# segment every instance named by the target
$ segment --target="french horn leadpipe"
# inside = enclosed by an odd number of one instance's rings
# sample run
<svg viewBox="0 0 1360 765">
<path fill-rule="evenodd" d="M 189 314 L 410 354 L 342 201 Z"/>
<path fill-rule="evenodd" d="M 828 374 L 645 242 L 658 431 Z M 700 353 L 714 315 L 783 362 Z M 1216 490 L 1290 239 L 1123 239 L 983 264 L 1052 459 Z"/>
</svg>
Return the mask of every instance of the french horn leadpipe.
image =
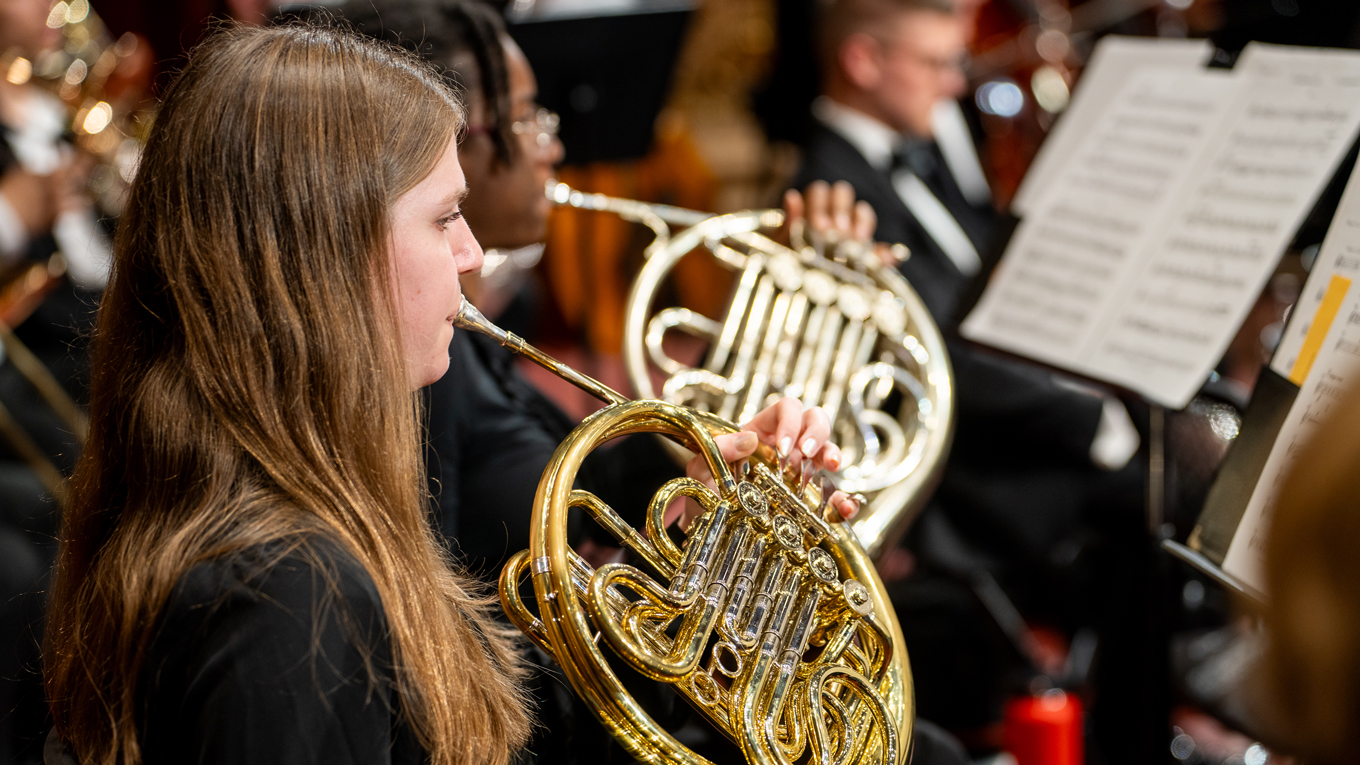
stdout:
<svg viewBox="0 0 1360 765">
<path fill-rule="evenodd" d="M 657 400 L 633 400 L 551 358 L 513 334 L 494 326 L 465 299 L 454 321 L 457 327 L 482 333 L 610 404 L 584 421 L 557 447 L 535 494 L 529 549 L 512 557 L 501 574 L 499 590 L 508 617 L 530 639 L 554 657 L 566 678 L 607 730 L 640 762 L 703 765 L 709 761 L 685 747 L 633 700 L 606 650 L 642 676 L 670 685 L 720 731 L 741 747 L 748 764 L 906 763 L 914 719 L 911 676 L 900 625 L 871 560 L 849 527 L 825 504 L 831 487 L 801 483 L 765 444 L 736 470 L 723 461 L 713 437 L 738 429 L 712 414 Z M 636 530 L 596 495 L 574 487 L 578 468 L 596 447 L 616 437 L 645 431 L 673 438 L 705 459 L 715 480 L 713 487 L 686 477 L 668 481 L 648 505 L 644 530 Z M 569 509 L 581 508 L 632 553 L 638 563 L 609 563 L 594 569 L 567 544 Z M 679 547 L 667 536 L 665 509 L 682 496 L 703 508 Z M 520 594 L 526 578 L 533 586 L 535 611 Z"/>
<path fill-rule="evenodd" d="M 651 228 L 656 237 L 646 249 L 644 265 L 633 283 L 625 308 L 624 357 L 630 380 L 644 398 L 656 398 L 712 412 L 724 420 L 743 422 L 781 396 L 795 396 L 807 407 L 820 406 L 831 419 L 834 440 L 842 447 L 843 459 L 836 483 L 847 491 L 866 498 L 853 526 L 862 544 L 875 556 L 893 545 L 924 505 L 940 476 L 952 437 L 953 409 L 952 372 L 942 336 L 920 298 L 896 269 L 881 263 L 872 248 L 857 242 L 822 240 L 793 233 L 792 247 L 783 245 L 760 233 L 784 223 L 780 210 L 756 210 L 719 215 L 577 191 L 550 181 L 545 192 L 555 204 L 613 213 Z M 657 306 L 672 269 L 697 250 L 705 250 L 737 276 L 724 314 L 714 319 L 686 308 Z M 668 337 L 678 333 L 697 337 L 708 345 L 701 361 L 673 359 L 667 348 Z M 653 369 L 666 379 L 659 388 L 653 381 Z"/>
</svg>

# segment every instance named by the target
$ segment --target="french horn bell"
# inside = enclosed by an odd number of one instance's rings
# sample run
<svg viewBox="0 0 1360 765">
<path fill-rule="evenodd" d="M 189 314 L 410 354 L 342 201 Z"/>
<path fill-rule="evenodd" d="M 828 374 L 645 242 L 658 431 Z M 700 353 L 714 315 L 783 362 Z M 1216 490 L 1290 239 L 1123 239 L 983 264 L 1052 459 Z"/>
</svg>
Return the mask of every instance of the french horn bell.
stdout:
<svg viewBox="0 0 1360 765">
<path fill-rule="evenodd" d="M 921 299 L 895 268 L 882 264 L 871 246 L 851 241 L 806 241 L 795 231 L 791 248 L 759 233 L 783 224 L 779 210 L 755 210 L 720 216 L 674 207 L 583 193 L 550 181 L 546 194 L 557 204 L 612 213 L 647 226 L 655 234 L 627 300 L 623 352 L 630 380 L 641 396 L 686 405 L 742 423 L 783 395 L 800 399 L 805 407 L 820 406 L 831 416 L 833 438 L 843 450 L 838 487 L 865 498 L 852 529 L 873 558 L 895 543 L 927 500 L 939 478 L 952 436 L 953 406 L 952 372 L 942 336 Z M 714 319 L 684 307 L 658 307 L 663 285 L 678 262 L 704 250 L 738 275 L 724 315 Z M 666 339 L 677 331 L 707 342 L 704 360 L 697 367 L 668 355 Z M 653 368 L 666 379 L 658 389 L 653 382 Z"/>
</svg>

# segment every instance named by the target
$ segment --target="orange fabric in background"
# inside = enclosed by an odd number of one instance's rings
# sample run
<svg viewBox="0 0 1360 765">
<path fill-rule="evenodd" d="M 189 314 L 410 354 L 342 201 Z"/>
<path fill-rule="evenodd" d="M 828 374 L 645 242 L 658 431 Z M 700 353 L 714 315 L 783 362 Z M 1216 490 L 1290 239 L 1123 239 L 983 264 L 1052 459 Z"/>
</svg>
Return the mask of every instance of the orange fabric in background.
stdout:
<svg viewBox="0 0 1360 765">
<path fill-rule="evenodd" d="M 549 223 L 547 243 L 541 267 L 549 291 L 569 331 L 584 338 L 590 350 L 606 354 L 620 354 L 622 348 L 624 308 L 644 247 L 651 241 L 651 231 L 610 214 L 561 207 L 554 210 Z M 560 168 L 557 178 L 577 190 L 711 211 L 717 183 L 682 125 L 664 124 L 659 127 L 652 154 L 635 162 L 601 163 Z M 672 274 L 681 304 L 711 316 L 722 309 L 730 283 L 730 274 L 711 257 L 685 257 Z"/>
</svg>

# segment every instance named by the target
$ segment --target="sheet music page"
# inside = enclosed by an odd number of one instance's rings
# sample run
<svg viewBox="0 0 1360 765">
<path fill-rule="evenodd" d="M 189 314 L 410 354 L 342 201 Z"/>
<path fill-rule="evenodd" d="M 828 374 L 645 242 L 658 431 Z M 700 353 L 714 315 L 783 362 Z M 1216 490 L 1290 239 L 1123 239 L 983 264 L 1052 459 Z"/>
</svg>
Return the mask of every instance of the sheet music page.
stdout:
<svg viewBox="0 0 1360 765">
<path fill-rule="evenodd" d="M 1212 139 L 1182 144 L 1191 151 L 1162 183 L 1145 187 L 1159 197 L 1125 210 L 1134 214 L 1116 219 L 1104 216 L 1109 204 L 1095 194 L 1075 196 L 1069 186 L 1077 161 L 1065 167 L 1054 187 L 1021 226 L 1036 231 L 1053 225 L 1055 212 L 1070 219 L 1072 212 L 1087 216 L 1092 234 L 1099 223 L 1100 237 L 1069 246 L 1059 257 L 1094 273 L 1102 251 L 1106 255 L 1097 290 L 1089 277 L 1059 279 L 1049 262 L 1042 291 L 1038 290 L 1033 254 L 1053 262 L 1059 256 L 1054 241 L 1035 243 L 1017 234 L 982 300 L 963 326 L 964 336 L 1130 388 L 1164 405 L 1180 409 L 1190 400 L 1221 356 L 1360 125 L 1360 54 L 1331 52 L 1310 58 L 1307 52 L 1252 51 L 1248 67 L 1232 76 L 1232 102 L 1226 109 L 1204 103 L 1196 127 Z M 1108 165 L 1104 184 L 1128 184 L 1163 167 Z M 1119 105 L 1106 116 L 1124 120 L 1159 119 L 1157 111 L 1143 114 L 1147 101 Z M 1186 91 L 1162 100 L 1202 104 L 1207 95 Z M 1134 85 L 1144 87 L 1160 75 L 1143 75 Z"/>
<path fill-rule="evenodd" d="M 1189 71 L 1201 68 L 1212 56 L 1213 46 L 1206 40 L 1112 36 L 1104 38 L 1098 43 L 1076 84 L 1073 99 L 1044 141 L 1040 151 L 1029 168 L 1011 204 L 1012 211 L 1018 216 L 1026 215 L 1036 201 L 1048 190 L 1064 162 L 1071 157 L 1081 139 L 1090 132 L 1103 113 L 1114 103 L 1121 88 L 1140 71 L 1161 68 Z"/>
<path fill-rule="evenodd" d="M 1353 74 L 1360 53 L 1347 49 L 1322 48 L 1282 45 L 1257 42 L 1251 42 L 1243 50 L 1234 66 L 1233 71 L 1247 77 L 1288 77 L 1321 78 L 1328 76 Z"/>
<path fill-rule="evenodd" d="M 1090 345 L 1101 315 L 1139 269 L 1137 256 L 1197 158 L 1202 155 L 1242 84 L 1222 69 L 1181 72 L 1153 69 L 1131 77 L 1054 178 L 1047 194 L 1020 223 L 982 298 L 961 327 L 964 336 L 1059 366 L 1085 371 L 1081 351 Z"/>
<path fill-rule="evenodd" d="M 1318 254 L 1297 301 L 1293 307 L 1279 345 L 1271 361 L 1271 367 L 1282 376 L 1293 379 L 1306 339 L 1327 333 L 1329 322 L 1335 317 L 1336 289 L 1333 276 L 1353 281 L 1360 277 L 1360 173 L 1352 172 Z M 1306 358 L 1305 365 L 1298 370 L 1300 377 L 1306 377 Z"/>
<path fill-rule="evenodd" d="M 1289 51 L 1287 65 L 1270 68 L 1279 50 L 1254 53 L 1241 75 L 1247 84 L 1210 152 L 1190 175 L 1190 182 L 1157 228 L 1164 230 L 1138 257 L 1148 265 L 1100 335 L 1103 340 L 1091 350 L 1091 364 L 1101 378 L 1147 392 L 1154 399 L 1181 407 L 1194 395 L 1231 341 L 1297 230 L 1355 136 L 1360 120 L 1360 54 L 1315 56 Z"/>
<path fill-rule="evenodd" d="M 1308 375 L 1281 429 L 1254 490 L 1246 511 L 1233 537 L 1223 564 L 1224 571 L 1261 592 L 1266 593 L 1263 571 L 1266 536 L 1283 481 L 1303 444 L 1327 418 L 1331 409 L 1339 403 L 1341 397 L 1360 376 L 1360 287 L 1351 285 L 1341 305 L 1337 320 L 1332 323 Z"/>
</svg>

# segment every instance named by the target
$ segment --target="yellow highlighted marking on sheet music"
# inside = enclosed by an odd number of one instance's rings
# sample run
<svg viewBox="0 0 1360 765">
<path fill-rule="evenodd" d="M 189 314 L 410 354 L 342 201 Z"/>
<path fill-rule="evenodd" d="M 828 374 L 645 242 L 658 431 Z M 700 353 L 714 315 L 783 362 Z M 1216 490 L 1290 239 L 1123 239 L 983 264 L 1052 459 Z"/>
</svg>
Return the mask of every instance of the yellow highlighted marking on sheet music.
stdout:
<svg viewBox="0 0 1360 765">
<path fill-rule="evenodd" d="M 1351 280 L 1337 275 L 1333 275 L 1306 335 L 1298 356 L 1291 370 L 1289 377 L 1290 381 L 1297 385 L 1302 386 L 1315 360 L 1332 323 L 1336 316 L 1351 284 Z"/>
</svg>

